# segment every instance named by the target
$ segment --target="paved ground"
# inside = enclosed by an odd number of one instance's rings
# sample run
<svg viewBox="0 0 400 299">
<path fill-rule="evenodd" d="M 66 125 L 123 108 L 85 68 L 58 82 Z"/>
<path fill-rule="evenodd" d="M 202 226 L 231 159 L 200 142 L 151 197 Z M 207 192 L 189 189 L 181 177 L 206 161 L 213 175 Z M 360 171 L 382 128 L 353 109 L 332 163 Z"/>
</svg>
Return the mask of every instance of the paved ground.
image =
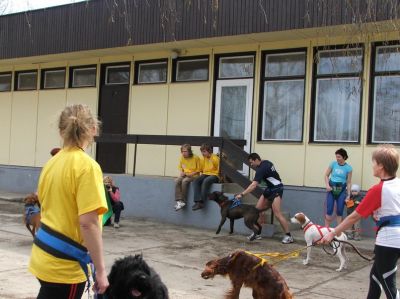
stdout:
<svg viewBox="0 0 400 299">
<path fill-rule="evenodd" d="M 203 280 L 200 276 L 206 262 L 211 259 L 224 256 L 238 248 L 256 252 L 288 252 L 305 246 L 301 231 L 295 232 L 296 243 L 282 246 L 279 235 L 274 238 L 250 242 L 242 235 L 228 235 L 224 231 L 218 236 L 212 231 L 189 228 L 153 222 L 142 219 L 131 219 L 123 218 L 121 228 L 117 230 L 109 226 L 104 229 L 105 256 L 108 270 L 116 258 L 137 253 L 142 253 L 147 262 L 154 267 L 168 287 L 172 299 L 188 298 L 199 299 L 222 298 L 230 283 L 227 278 L 219 277 L 212 280 Z M 301 258 L 286 260 L 275 265 L 276 269 L 284 276 L 296 299 L 344 298 L 360 299 L 366 297 L 368 282 L 368 276 L 371 264 L 349 250 L 348 254 L 350 261 L 349 268 L 341 273 L 334 271 L 338 266 L 338 258 L 325 255 L 321 248 L 314 248 L 311 265 L 303 266 Z M 37 281 L 27 270 L 32 238 L 22 223 L 23 205 L 13 194 L 0 194 L 0 299 L 35 298 L 39 286 Z M 373 239 L 369 239 L 354 243 L 366 254 L 372 255 Z M 252 298 L 250 289 L 243 289 L 240 298 Z"/>
</svg>

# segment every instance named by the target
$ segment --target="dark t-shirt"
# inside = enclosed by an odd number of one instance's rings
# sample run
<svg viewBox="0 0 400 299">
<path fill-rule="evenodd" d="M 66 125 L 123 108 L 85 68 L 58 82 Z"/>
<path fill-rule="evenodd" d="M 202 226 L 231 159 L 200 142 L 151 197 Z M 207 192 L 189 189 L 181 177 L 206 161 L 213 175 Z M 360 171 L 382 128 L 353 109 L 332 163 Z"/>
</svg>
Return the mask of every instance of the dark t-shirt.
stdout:
<svg viewBox="0 0 400 299">
<path fill-rule="evenodd" d="M 257 181 L 259 183 L 264 180 L 266 181 L 268 187 L 270 188 L 282 185 L 282 183 L 281 179 L 272 162 L 271 162 L 267 160 L 263 160 L 258 167 L 257 166 L 256 173 L 253 181 Z"/>
</svg>

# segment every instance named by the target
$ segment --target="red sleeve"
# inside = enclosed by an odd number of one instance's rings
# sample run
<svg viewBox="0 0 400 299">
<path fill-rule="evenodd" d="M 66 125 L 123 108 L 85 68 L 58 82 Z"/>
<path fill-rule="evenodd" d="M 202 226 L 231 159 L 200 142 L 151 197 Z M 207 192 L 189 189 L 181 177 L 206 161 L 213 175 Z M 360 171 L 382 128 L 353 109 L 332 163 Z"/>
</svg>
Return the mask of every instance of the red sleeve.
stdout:
<svg viewBox="0 0 400 299">
<path fill-rule="evenodd" d="M 383 182 L 382 180 L 379 184 L 375 185 L 369 189 L 366 195 L 362 201 L 356 209 L 356 210 L 362 217 L 366 218 L 373 213 L 373 212 L 381 207 L 381 198 Z"/>
</svg>

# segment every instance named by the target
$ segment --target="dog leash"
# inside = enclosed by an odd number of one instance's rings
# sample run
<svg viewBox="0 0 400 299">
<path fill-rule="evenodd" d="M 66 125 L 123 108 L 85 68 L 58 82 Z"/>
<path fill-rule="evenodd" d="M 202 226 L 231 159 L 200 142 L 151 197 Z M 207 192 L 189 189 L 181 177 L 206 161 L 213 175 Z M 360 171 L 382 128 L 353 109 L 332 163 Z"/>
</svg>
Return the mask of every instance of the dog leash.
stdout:
<svg viewBox="0 0 400 299">
<path fill-rule="evenodd" d="M 335 242 L 346 244 L 352 247 L 355 252 L 362 258 L 368 261 L 372 261 L 376 258 L 374 256 L 372 257 L 368 257 L 362 254 L 359 250 L 355 245 L 348 241 L 339 240 L 335 238 L 331 241 L 337 241 Z"/>
</svg>

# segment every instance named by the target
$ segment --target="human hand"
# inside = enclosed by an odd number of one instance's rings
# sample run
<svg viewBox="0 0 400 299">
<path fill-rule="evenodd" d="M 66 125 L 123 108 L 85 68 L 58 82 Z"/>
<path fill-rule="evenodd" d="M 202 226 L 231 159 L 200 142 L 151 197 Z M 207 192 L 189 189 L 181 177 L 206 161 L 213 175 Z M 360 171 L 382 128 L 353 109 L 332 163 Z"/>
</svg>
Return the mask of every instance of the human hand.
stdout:
<svg viewBox="0 0 400 299">
<path fill-rule="evenodd" d="M 332 230 L 325 235 L 318 243 L 319 244 L 329 244 L 335 237 L 336 236 L 335 231 L 333 228 Z"/>
<path fill-rule="evenodd" d="M 99 272 L 101 271 L 97 272 L 96 273 L 96 281 L 93 287 L 93 291 L 98 294 L 104 294 L 109 285 L 109 281 L 108 280 L 107 275 L 105 271 Z"/>
<path fill-rule="evenodd" d="M 235 194 L 234 197 L 235 199 L 239 199 L 243 197 L 242 193 L 238 193 L 240 194 Z"/>
<path fill-rule="evenodd" d="M 180 172 L 180 177 L 185 177 L 187 175 L 183 172 L 184 171 Z"/>
<path fill-rule="evenodd" d="M 331 186 L 327 186 L 326 188 L 327 192 L 331 192 L 332 191 L 332 187 Z"/>
</svg>

